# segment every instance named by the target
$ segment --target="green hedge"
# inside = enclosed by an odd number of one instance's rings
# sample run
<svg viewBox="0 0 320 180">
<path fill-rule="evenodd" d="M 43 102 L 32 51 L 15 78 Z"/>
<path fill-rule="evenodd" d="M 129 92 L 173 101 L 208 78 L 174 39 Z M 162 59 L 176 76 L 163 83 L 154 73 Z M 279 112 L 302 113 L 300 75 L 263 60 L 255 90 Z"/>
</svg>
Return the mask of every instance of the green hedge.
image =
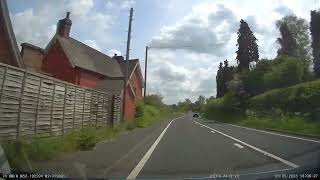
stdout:
<svg viewBox="0 0 320 180">
<path fill-rule="evenodd" d="M 224 96 L 221 98 L 209 100 L 201 109 L 201 111 L 204 117 L 211 120 L 222 121 L 227 122 L 231 122 L 239 120 L 243 117 L 244 117 L 244 114 L 241 109 L 234 108 L 236 107 L 237 100 L 234 94 L 229 92 Z"/>
<path fill-rule="evenodd" d="M 292 57 L 286 56 L 282 56 L 272 60 L 262 60 L 257 63 L 255 68 L 247 74 L 244 75 L 244 82 L 246 90 L 252 95 L 256 95 L 275 88 L 283 88 L 287 87 L 308 81 L 312 79 L 311 73 L 308 70 L 308 63 L 303 60 Z"/>
<path fill-rule="evenodd" d="M 293 113 L 298 114 L 302 113 L 304 114 L 308 114 L 314 119 L 320 120 L 320 80 L 315 80 L 317 81 L 312 81 L 300 84 L 286 88 L 278 89 L 271 90 L 259 95 L 252 97 L 249 101 L 249 108 L 256 111 L 260 112 L 264 112 L 271 111 L 275 109 L 279 109 L 285 113 Z"/>
</svg>

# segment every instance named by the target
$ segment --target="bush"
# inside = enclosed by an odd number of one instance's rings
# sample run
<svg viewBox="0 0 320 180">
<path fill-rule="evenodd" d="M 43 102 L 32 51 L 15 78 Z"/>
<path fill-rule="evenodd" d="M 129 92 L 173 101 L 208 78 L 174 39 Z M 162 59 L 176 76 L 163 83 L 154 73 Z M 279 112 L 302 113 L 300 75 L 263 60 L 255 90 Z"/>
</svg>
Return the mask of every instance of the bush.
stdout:
<svg viewBox="0 0 320 180">
<path fill-rule="evenodd" d="M 207 102 L 203 107 L 203 114 L 205 118 L 212 119 L 214 120 L 228 122 L 240 120 L 244 115 L 243 111 L 237 108 L 236 109 L 237 104 L 237 100 L 234 94 L 229 92 L 224 97 L 216 99 L 213 99 Z"/>
<path fill-rule="evenodd" d="M 148 105 L 156 107 L 161 107 L 165 106 L 162 100 L 163 98 L 162 96 L 154 94 L 150 95 L 149 95 L 145 97 L 144 98 L 144 102 L 147 106 Z"/>
<path fill-rule="evenodd" d="M 308 70 L 308 64 L 306 61 L 292 57 L 286 56 L 282 56 L 273 60 L 262 60 L 256 64 L 256 68 L 249 72 L 248 74 L 244 75 L 244 82 L 246 91 L 252 95 L 256 95 L 264 92 L 271 89 L 288 87 L 296 84 L 304 82 L 311 79 L 311 74 Z"/>
<path fill-rule="evenodd" d="M 82 128 L 79 133 L 79 135 L 76 142 L 77 146 L 80 150 L 92 150 L 95 146 L 96 142 L 97 142 L 93 133 L 89 131 L 95 130 L 91 128 Z"/>
<path fill-rule="evenodd" d="M 304 114 L 308 113 L 309 118 L 314 119 L 320 120 L 318 117 L 320 113 L 320 80 L 312 81 L 300 84 L 286 88 L 278 89 L 271 90 L 257 96 L 252 97 L 249 101 L 249 108 L 259 112 L 269 112 L 275 109 L 280 109 L 287 114 L 294 113 Z"/>
</svg>

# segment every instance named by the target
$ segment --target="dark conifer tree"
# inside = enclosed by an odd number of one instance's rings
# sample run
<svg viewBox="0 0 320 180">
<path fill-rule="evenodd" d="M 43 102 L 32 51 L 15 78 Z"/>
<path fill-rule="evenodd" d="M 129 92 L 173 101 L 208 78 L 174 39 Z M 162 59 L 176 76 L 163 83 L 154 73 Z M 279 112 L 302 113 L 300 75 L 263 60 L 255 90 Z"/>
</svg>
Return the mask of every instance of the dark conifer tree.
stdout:
<svg viewBox="0 0 320 180">
<path fill-rule="evenodd" d="M 278 51 L 278 56 L 286 55 L 290 56 L 297 57 L 297 44 L 295 40 L 286 23 L 282 23 L 279 29 L 281 34 L 281 38 L 277 38 L 279 39 L 277 40 L 281 47 L 280 48 Z"/>
<path fill-rule="evenodd" d="M 313 57 L 314 69 L 315 74 L 319 77 L 320 77 L 320 11 L 311 11 L 310 31 L 311 32 L 312 42 L 311 44 Z"/>
<path fill-rule="evenodd" d="M 219 68 L 217 72 L 216 78 L 217 92 L 216 97 L 218 98 L 223 96 L 224 95 L 223 90 L 224 92 L 223 86 L 224 82 L 223 84 L 223 67 L 222 63 L 220 63 Z"/>
<path fill-rule="evenodd" d="M 237 44 L 238 48 L 237 52 L 237 57 L 236 57 L 238 65 L 238 71 L 241 72 L 245 71 L 249 71 L 249 67 L 251 62 L 256 62 L 260 59 L 259 58 L 258 46 L 256 42 L 257 40 L 247 23 L 242 19 L 241 19 L 240 23 L 240 27 L 237 34 L 238 34 Z"/>
</svg>

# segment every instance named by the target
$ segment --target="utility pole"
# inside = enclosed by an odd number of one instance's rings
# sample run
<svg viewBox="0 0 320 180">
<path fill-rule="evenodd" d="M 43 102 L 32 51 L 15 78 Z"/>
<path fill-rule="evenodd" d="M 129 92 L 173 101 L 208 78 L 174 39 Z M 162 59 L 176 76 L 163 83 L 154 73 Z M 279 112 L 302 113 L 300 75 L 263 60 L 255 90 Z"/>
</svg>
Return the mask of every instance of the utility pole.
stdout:
<svg viewBox="0 0 320 180">
<path fill-rule="evenodd" d="M 147 64 L 148 60 L 147 62 L 148 54 L 148 48 L 150 47 L 146 46 L 145 59 L 145 75 L 144 90 L 144 97 L 146 97 L 146 93 L 147 81 Z"/>
<path fill-rule="evenodd" d="M 130 9 L 129 24 L 128 29 L 127 42 L 126 57 L 125 62 L 126 60 L 125 77 L 124 89 L 123 94 L 124 92 L 123 97 L 123 108 L 122 115 L 124 115 L 125 109 L 126 97 L 128 80 L 129 68 L 129 54 L 130 48 L 131 32 L 132 23 L 133 13 L 133 8 Z"/>
</svg>

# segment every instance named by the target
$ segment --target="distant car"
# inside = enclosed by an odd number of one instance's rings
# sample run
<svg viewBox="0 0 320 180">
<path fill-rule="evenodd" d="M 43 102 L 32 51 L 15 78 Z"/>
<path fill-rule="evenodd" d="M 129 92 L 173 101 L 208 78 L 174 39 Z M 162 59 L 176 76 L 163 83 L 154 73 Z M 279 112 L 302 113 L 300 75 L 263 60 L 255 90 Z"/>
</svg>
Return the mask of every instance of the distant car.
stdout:
<svg viewBox="0 0 320 180">
<path fill-rule="evenodd" d="M 194 113 L 193 116 L 194 117 L 200 117 L 198 113 Z"/>
</svg>

